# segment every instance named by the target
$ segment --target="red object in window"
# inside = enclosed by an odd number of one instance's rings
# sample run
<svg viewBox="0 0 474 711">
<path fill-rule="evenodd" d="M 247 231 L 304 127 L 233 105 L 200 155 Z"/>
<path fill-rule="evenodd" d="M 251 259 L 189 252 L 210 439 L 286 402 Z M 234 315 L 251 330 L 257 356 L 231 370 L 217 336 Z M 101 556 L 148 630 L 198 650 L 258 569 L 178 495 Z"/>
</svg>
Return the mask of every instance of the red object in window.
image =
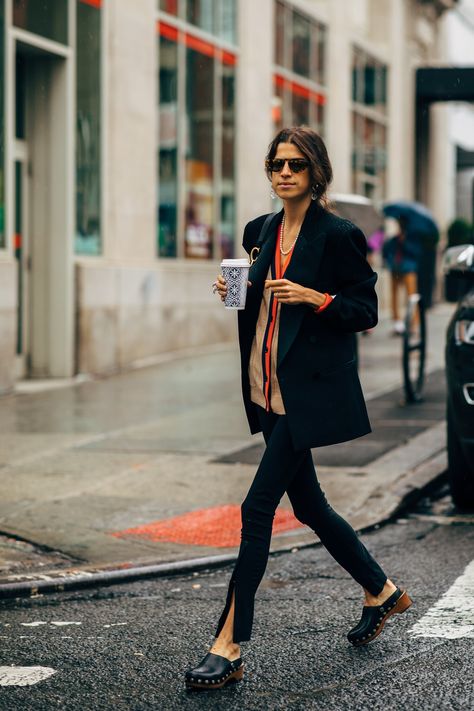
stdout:
<svg viewBox="0 0 474 711">
<path fill-rule="evenodd" d="M 100 9 L 102 4 L 102 0 L 78 0 L 81 2 L 95 8 Z"/>
<path fill-rule="evenodd" d="M 157 21 L 157 32 L 162 36 L 173 41 L 178 41 L 178 30 L 174 27 L 163 22 Z"/>
<path fill-rule="evenodd" d="M 287 79 L 280 75 L 276 74 L 274 76 L 274 82 L 278 87 L 282 87 L 290 91 L 294 94 L 310 100 L 319 105 L 324 105 L 326 102 L 326 98 L 324 95 L 314 91 L 303 85 Z"/>
<path fill-rule="evenodd" d="M 233 66 L 237 64 L 237 56 L 227 51 L 223 51 L 222 54 L 222 61 L 224 64 L 231 65 Z"/>
<path fill-rule="evenodd" d="M 217 547 L 234 547 L 240 545 L 241 533 L 241 507 L 233 503 L 219 506 L 196 510 L 170 518 L 112 533 L 113 537 L 122 538 L 134 537 L 156 542 L 160 541 L 191 545 Z M 303 526 L 289 510 L 279 508 L 276 512 L 273 524 L 273 533 L 276 534 L 295 529 Z"/>
<path fill-rule="evenodd" d="M 214 57 L 216 53 L 216 47 L 210 43 L 200 39 L 190 34 L 186 33 L 185 38 L 185 42 L 188 47 L 200 53 L 210 57 Z"/>
</svg>

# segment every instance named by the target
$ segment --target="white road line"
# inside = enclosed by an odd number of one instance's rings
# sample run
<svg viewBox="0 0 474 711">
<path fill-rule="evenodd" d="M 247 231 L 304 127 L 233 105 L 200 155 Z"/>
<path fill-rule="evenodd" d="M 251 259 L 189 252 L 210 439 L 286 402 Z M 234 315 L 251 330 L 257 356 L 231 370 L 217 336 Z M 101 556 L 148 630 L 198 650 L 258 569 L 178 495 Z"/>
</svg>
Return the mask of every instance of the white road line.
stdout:
<svg viewBox="0 0 474 711">
<path fill-rule="evenodd" d="M 457 578 L 453 584 L 448 590 L 411 629 L 410 633 L 415 636 L 453 639 L 464 638 L 474 638 L 474 559 L 466 568 L 461 576 Z"/>
<path fill-rule="evenodd" d="M 33 666 L 30 667 L 0 666 L 0 686 L 22 686 L 33 685 L 48 678 L 57 672 L 55 670 L 49 667 Z"/>
</svg>

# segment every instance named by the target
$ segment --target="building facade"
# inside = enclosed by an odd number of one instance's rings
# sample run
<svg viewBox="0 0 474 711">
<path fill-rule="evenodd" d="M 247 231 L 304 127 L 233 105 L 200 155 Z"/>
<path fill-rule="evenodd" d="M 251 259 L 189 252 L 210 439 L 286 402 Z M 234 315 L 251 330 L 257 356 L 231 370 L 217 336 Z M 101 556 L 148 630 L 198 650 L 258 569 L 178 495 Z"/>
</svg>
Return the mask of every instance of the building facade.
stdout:
<svg viewBox="0 0 474 711">
<path fill-rule="evenodd" d="M 1 128 L 0 133 L 0 391 L 9 391 L 17 379 L 67 377 L 80 373 L 111 373 L 174 350 L 222 342 L 235 337 L 235 321 L 210 291 L 222 257 L 241 256 L 240 236 L 247 220 L 272 209 L 263 163 L 266 148 L 276 129 L 286 124 L 308 124 L 325 136 L 334 170 L 334 192 L 363 194 L 376 201 L 414 197 L 414 73 L 417 66 L 443 61 L 439 19 L 455 0 L 258 0 L 47 0 L 0 0 L 0 65 L 4 80 L 0 93 Z M 433 143 L 443 140 L 445 126 L 434 127 Z M 432 189 L 433 196 L 442 189 L 443 175 Z"/>
</svg>

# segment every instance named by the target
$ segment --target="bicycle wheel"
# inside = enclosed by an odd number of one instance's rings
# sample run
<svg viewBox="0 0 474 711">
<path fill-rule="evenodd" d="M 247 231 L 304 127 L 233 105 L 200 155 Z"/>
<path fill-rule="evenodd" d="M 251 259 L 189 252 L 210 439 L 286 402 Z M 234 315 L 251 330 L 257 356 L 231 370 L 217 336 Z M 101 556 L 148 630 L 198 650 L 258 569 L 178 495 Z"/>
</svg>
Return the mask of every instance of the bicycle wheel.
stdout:
<svg viewBox="0 0 474 711">
<path fill-rule="evenodd" d="M 425 311 L 421 294 L 413 294 L 408 299 L 405 321 L 405 331 L 403 337 L 403 344 L 402 363 L 405 397 L 406 403 L 415 403 L 421 401 L 424 382 L 425 359 L 426 353 L 426 322 Z"/>
</svg>

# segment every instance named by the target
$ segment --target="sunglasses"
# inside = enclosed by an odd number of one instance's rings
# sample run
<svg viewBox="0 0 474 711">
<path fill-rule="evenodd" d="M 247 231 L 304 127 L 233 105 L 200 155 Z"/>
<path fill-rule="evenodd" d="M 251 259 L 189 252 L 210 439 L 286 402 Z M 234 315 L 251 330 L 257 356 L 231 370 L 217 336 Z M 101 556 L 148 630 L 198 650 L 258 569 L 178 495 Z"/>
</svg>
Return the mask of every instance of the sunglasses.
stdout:
<svg viewBox="0 0 474 711">
<path fill-rule="evenodd" d="M 308 167 L 309 163 L 307 160 L 295 158 L 296 159 L 267 159 L 265 162 L 265 166 L 268 171 L 273 172 L 281 172 L 286 162 L 288 163 L 289 168 L 291 172 L 296 173 L 302 172 L 304 170 Z"/>
</svg>

